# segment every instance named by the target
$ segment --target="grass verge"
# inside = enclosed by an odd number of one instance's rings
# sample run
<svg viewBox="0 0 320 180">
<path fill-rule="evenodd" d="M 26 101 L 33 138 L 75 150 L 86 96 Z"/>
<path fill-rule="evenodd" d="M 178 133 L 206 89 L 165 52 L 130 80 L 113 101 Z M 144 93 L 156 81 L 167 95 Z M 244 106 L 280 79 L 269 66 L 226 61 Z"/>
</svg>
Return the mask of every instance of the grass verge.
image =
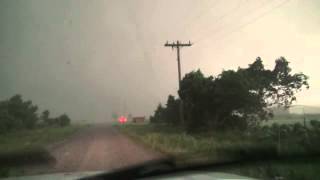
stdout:
<svg viewBox="0 0 320 180">
<path fill-rule="evenodd" d="M 85 126 L 83 125 L 72 125 L 65 127 L 45 127 L 29 130 L 21 130 L 8 133 L 0 135 L 0 177 L 5 177 L 15 175 L 19 175 L 24 174 L 20 168 L 21 167 L 27 165 L 27 166 L 35 164 L 51 162 L 52 158 L 48 152 L 46 147 L 51 144 L 62 140 L 70 136 Z"/>
<path fill-rule="evenodd" d="M 276 177 L 286 177 L 283 179 L 313 179 L 320 169 L 320 158 L 308 157 L 297 158 L 299 154 L 302 155 L 306 152 L 301 145 L 293 142 L 287 143 L 283 143 L 281 152 L 278 151 L 277 141 L 271 140 L 259 140 L 247 137 L 243 132 L 206 132 L 195 134 L 185 134 L 182 129 L 165 126 L 146 124 L 139 125 L 137 124 L 127 124 L 125 125 L 117 125 L 120 131 L 154 149 L 174 157 L 176 161 L 177 165 L 188 165 L 196 163 L 214 163 L 229 162 L 241 160 L 250 160 L 248 163 L 231 166 L 226 166 L 229 168 L 222 168 L 218 171 L 226 172 L 230 172 L 247 176 L 265 179 L 272 179 Z"/>
</svg>

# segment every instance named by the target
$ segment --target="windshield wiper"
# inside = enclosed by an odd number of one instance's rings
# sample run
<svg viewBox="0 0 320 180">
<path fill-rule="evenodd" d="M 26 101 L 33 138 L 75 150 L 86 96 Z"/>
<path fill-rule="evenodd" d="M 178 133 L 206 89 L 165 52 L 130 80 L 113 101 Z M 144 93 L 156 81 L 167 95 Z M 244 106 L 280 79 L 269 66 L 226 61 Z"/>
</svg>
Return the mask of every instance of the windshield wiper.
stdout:
<svg viewBox="0 0 320 180">
<path fill-rule="evenodd" d="M 80 180 L 90 180 L 115 179 L 119 180 L 123 179 L 127 180 L 129 179 L 133 179 L 145 177 L 156 174 L 161 174 L 165 172 L 169 172 L 177 168 L 174 160 L 173 159 L 168 157 L 169 158 L 165 158 L 154 160 L 148 161 L 141 164 L 119 169 L 114 171 L 110 173 L 104 173 L 96 175 L 83 178 L 80 178 Z"/>
</svg>

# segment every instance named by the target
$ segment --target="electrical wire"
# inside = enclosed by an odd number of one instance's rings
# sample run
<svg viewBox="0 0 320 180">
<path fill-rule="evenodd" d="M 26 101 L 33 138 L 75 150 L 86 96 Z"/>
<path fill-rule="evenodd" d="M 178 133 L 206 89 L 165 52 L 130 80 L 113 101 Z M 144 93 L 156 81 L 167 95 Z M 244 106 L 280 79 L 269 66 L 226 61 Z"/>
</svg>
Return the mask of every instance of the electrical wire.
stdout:
<svg viewBox="0 0 320 180">
<path fill-rule="evenodd" d="M 290 1 L 291 0 L 285 0 L 283 1 L 279 4 L 266 11 L 258 16 L 245 23 L 238 26 L 231 31 L 228 31 L 230 32 L 223 34 L 225 35 L 218 36 L 221 37 L 214 40 L 220 40 L 220 41 L 224 39 L 234 33 L 239 31 L 245 27 L 256 22 L 256 21 L 260 19 L 274 10 L 279 8 L 281 7 Z"/>
<path fill-rule="evenodd" d="M 223 28 L 225 28 L 226 24 L 225 24 L 221 26 L 216 26 L 216 28 L 211 29 L 211 30 L 208 28 L 206 28 L 210 30 L 205 31 L 207 32 L 206 34 L 199 37 L 193 42 L 198 43 L 202 41 L 208 37 L 209 36 L 213 35 L 218 32 L 221 31 L 223 31 Z M 250 13 L 246 13 L 246 15 L 242 16 L 241 17 L 240 15 L 241 19 L 246 18 L 244 17 L 248 16 L 248 14 L 252 14 L 254 12 L 258 9 L 260 9 L 264 8 L 269 4 L 270 4 L 274 1 L 276 0 L 270 1 L 271 0 L 266 0 L 257 7 L 254 7 L 248 10 L 245 11 Z M 228 15 L 223 17 L 219 19 L 218 18 L 219 22 L 223 22 L 221 20 L 228 16 L 232 15 L 230 14 Z"/>
<path fill-rule="evenodd" d="M 241 2 L 243 1 L 239 0 L 236 6 L 226 13 L 225 13 L 221 15 L 216 18 L 215 22 L 218 22 L 229 16 L 231 16 L 229 15 L 237 11 L 241 8 L 242 4 Z M 194 23 L 190 23 L 190 25 L 194 25 Z M 185 33 L 182 35 L 186 35 L 186 33 Z M 187 28 L 188 27 L 184 28 L 187 29 Z"/>
<path fill-rule="evenodd" d="M 182 35 L 185 35 L 186 31 L 187 33 L 186 29 L 187 29 L 192 25 L 195 23 L 192 23 L 200 19 L 205 15 L 211 11 L 211 10 L 217 6 L 218 2 L 222 1 L 220 0 L 216 0 L 216 1 L 213 5 L 209 6 L 208 7 L 206 10 L 201 13 L 197 15 L 193 18 L 192 19 L 192 20 L 186 23 L 185 24 L 181 29 L 183 30 Z"/>
</svg>

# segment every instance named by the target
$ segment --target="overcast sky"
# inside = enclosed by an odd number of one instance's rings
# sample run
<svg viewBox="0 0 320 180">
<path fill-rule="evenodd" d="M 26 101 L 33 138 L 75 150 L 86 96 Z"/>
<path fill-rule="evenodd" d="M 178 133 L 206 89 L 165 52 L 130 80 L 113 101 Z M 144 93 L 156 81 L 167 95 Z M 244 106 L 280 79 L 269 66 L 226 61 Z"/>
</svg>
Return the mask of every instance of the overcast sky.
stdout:
<svg viewBox="0 0 320 180">
<path fill-rule="evenodd" d="M 239 66 L 244 67 L 253 62 L 257 56 L 261 57 L 267 68 L 272 68 L 276 58 L 283 56 L 290 60 L 293 72 L 303 72 L 309 76 L 311 88 L 298 95 L 298 104 L 313 105 L 320 105 L 320 78 L 319 74 L 320 60 L 320 2 L 315 0 L 209 0 L 80 0 L 0 0 L 0 98 L 4 99 L 18 93 L 38 104 L 41 109 L 49 109 L 55 114 L 67 113 L 74 119 L 94 120 L 105 121 L 110 120 L 111 112 L 131 113 L 135 116 L 150 115 L 159 102 L 165 103 L 168 94 L 176 94 L 178 86 L 176 52 L 163 46 L 166 41 L 178 40 L 194 42 L 194 46 L 182 49 L 182 72 L 186 73 L 199 68 L 207 75 L 217 75 L 224 69 L 235 69 Z"/>
</svg>

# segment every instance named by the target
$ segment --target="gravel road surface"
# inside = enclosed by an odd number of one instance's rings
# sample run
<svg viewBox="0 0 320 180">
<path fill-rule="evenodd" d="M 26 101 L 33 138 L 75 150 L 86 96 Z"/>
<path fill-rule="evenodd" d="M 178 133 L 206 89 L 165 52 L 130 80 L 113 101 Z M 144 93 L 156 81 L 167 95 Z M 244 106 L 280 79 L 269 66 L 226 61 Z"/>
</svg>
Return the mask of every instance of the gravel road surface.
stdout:
<svg viewBox="0 0 320 180">
<path fill-rule="evenodd" d="M 56 145 L 50 148 L 50 154 L 54 157 L 55 161 L 53 168 L 55 172 L 66 172 L 89 171 L 110 171 L 119 168 L 137 164 L 146 161 L 162 158 L 162 155 L 136 143 L 124 135 L 119 132 L 116 128 L 109 125 L 102 124 L 90 127 L 76 134 L 63 142 Z"/>
</svg>

